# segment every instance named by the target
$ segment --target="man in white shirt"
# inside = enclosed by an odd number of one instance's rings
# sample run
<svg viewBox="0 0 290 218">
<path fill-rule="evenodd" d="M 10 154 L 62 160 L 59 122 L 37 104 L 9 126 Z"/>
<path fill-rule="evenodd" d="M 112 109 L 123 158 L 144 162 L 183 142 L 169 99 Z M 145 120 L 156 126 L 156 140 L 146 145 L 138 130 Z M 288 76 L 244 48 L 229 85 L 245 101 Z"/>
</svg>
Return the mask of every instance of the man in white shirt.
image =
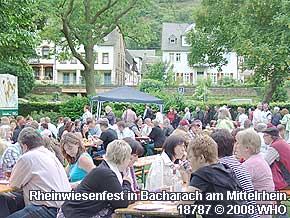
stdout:
<svg viewBox="0 0 290 218">
<path fill-rule="evenodd" d="M 126 125 L 124 121 L 119 121 L 117 124 L 118 130 L 117 128 L 117 133 L 118 139 L 130 138 L 135 139 L 135 133 L 127 127 L 126 126 Z"/>
<path fill-rule="evenodd" d="M 58 133 L 57 128 L 54 124 L 51 123 L 51 119 L 49 117 L 45 117 L 45 123 L 47 123 L 48 127 L 48 131 L 49 129 L 52 133 L 54 138 L 56 139 L 57 137 L 57 131 Z"/>
<path fill-rule="evenodd" d="M 40 217 L 51 218 L 56 217 L 58 208 L 60 208 L 63 202 L 61 201 L 38 200 L 33 198 L 29 198 L 30 191 L 35 190 L 33 191 L 49 192 L 53 191 L 58 192 L 69 192 L 71 188 L 66 174 L 64 168 L 55 155 L 44 147 L 44 141 L 38 132 L 34 128 L 27 127 L 21 131 L 18 139 L 24 153 L 18 160 L 13 168 L 9 182 L 11 187 L 22 189 L 24 198 L 25 207 L 7 217 L 12 218 L 25 217 L 36 218 Z"/>
<path fill-rule="evenodd" d="M 270 111 L 267 103 L 264 103 L 263 105 L 262 118 L 262 122 L 266 124 L 270 123 L 272 119 L 272 115 L 271 111 Z"/>
<path fill-rule="evenodd" d="M 93 117 L 91 112 L 89 111 L 90 107 L 87 105 L 85 105 L 83 111 L 84 109 L 84 114 L 82 116 L 82 120 L 81 118 L 82 123 L 86 123 L 87 122 L 87 118 L 92 118 Z"/>
<path fill-rule="evenodd" d="M 240 127 L 243 128 L 244 128 L 244 123 L 247 119 L 248 121 L 248 117 L 245 113 L 245 109 L 244 108 L 240 108 L 240 113 L 242 114 L 239 115 L 238 122 L 240 123 Z"/>
<path fill-rule="evenodd" d="M 253 120 L 252 122 L 255 127 L 258 123 L 262 122 L 262 105 L 260 102 L 257 106 L 256 110 L 253 112 Z"/>
</svg>

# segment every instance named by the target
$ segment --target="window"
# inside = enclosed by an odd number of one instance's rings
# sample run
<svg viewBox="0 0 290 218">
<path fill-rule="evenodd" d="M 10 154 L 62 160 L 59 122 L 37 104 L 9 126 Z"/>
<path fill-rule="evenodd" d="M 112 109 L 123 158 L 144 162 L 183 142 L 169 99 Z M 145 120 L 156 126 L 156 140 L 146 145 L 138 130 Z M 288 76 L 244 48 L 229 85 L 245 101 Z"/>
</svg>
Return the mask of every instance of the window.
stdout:
<svg viewBox="0 0 290 218">
<path fill-rule="evenodd" d="M 107 53 L 103 53 L 102 56 L 102 63 L 104 64 L 108 64 L 109 62 L 109 54 Z"/>
<path fill-rule="evenodd" d="M 172 34 L 169 38 L 169 44 L 177 44 L 177 38 L 173 35 Z"/>
<path fill-rule="evenodd" d="M 38 67 L 33 67 L 34 74 L 34 78 L 37 80 L 41 79 L 40 78 L 40 68 Z"/>
<path fill-rule="evenodd" d="M 49 47 L 48 46 L 44 46 L 43 48 L 42 46 L 42 56 L 44 57 L 48 57 L 49 55 Z"/>
<path fill-rule="evenodd" d="M 111 73 L 104 73 L 104 85 L 111 85 Z"/>
<path fill-rule="evenodd" d="M 53 68 L 51 67 L 45 67 L 45 80 L 52 80 L 53 78 Z"/>
<path fill-rule="evenodd" d="M 73 84 L 74 84 L 78 83 L 76 82 L 77 78 L 77 75 L 75 71 L 73 74 Z"/>
<path fill-rule="evenodd" d="M 197 74 L 197 80 L 201 79 L 199 78 L 204 78 L 204 72 L 202 71 L 198 71 Z"/>
<path fill-rule="evenodd" d="M 95 55 L 96 59 L 95 60 L 95 64 L 98 64 L 98 52 L 96 52 Z"/>
<path fill-rule="evenodd" d="M 67 85 L 68 84 L 70 83 L 70 73 L 63 73 L 63 84 Z"/>
<path fill-rule="evenodd" d="M 180 53 L 176 53 L 176 62 L 180 62 L 181 60 L 181 54 Z"/>
<path fill-rule="evenodd" d="M 170 62 L 174 62 L 174 53 L 169 53 L 169 60 Z"/>
<path fill-rule="evenodd" d="M 184 83 L 189 83 L 190 81 L 190 74 L 189 73 L 185 73 L 184 76 Z"/>
<path fill-rule="evenodd" d="M 217 82 L 217 74 L 216 73 L 212 73 L 211 75 L 212 81 L 215 85 Z"/>
</svg>

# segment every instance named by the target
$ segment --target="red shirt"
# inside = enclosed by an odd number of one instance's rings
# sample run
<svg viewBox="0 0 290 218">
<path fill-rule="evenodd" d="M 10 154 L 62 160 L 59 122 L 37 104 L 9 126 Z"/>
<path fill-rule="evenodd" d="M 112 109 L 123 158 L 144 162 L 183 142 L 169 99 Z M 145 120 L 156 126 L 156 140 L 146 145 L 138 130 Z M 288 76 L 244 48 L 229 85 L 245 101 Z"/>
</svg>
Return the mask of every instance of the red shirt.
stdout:
<svg viewBox="0 0 290 218">
<path fill-rule="evenodd" d="M 168 112 L 167 116 L 170 121 L 171 125 L 174 119 L 174 113 L 172 112 Z"/>
</svg>

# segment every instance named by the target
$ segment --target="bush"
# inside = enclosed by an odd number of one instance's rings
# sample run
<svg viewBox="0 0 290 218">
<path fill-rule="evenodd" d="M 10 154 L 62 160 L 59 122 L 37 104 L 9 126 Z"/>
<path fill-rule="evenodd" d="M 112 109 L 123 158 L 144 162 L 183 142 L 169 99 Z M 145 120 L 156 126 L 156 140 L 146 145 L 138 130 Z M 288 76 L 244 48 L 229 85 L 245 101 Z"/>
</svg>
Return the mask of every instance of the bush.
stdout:
<svg viewBox="0 0 290 218">
<path fill-rule="evenodd" d="M 60 113 L 60 108 L 62 104 L 60 103 L 54 103 L 36 102 L 30 102 L 26 103 L 22 102 L 19 102 L 19 108 L 18 113 L 23 116 L 25 116 L 29 115 L 34 111 L 39 112 L 43 111 L 44 112 L 53 112 Z"/>
<path fill-rule="evenodd" d="M 31 115 L 33 118 L 38 120 L 42 117 L 49 116 L 54 122 L 60 116 L 64 117 L 67 116 L 73 119 L 79 119 L 83 113 L 83 109 L 84 105 L 89 104 L 88 98 L 84 97 L 75 97 L 70 100 L 66 102 L 62 103 L 47 103 L 39 102 L 19 103 L 19 114 L 24 116 Z M 206 102 L 198 101 L 189 101 L 185 99 L 182 95 L 176 93 L 174 94 L 169 94 L 163 91 L 159 92 L 151 93 L 151 94 L 163 100 L 164 104 L 163 110 L 165 115 L 168 112 L 170 107 L 176 107 L 179 111 L 183 111 L 185 107 L 189 107 L 191 111 L 195 111 L 196 106 L 200 106 L 204 112 L 206 104 L 210 107 L 228 105 L 228 101 L 210 101 Z M 102 110 L 102 114 L 104 113 L 104 109 L 106 105 L 110 105 L 115 113 L 116 117 L 120 117 L 126 108 L 128 104 L 122 103 L 118 103 L 108 102 L 103 105 Z M 276 106 L 290 110 L 290 102 L 275 102 L 270 104 L 270 108 L 272 109 Z M 247 112 L 247 110 L 252 107 L 256 107 L 256 104 L 232 104 L 228 106 L 230 106 L 235 112 L 239 106 L 245 108 Z M 136 111 L 137 115 L 142 116 L 145 108 L 145 104 L 131 104 Z M 152 109 L 160 110 L 157 105 L 152 105 Z M 96 104 L 95 104 L 93 112 L 96 113 Z"/>
<path fill-rule="evenodd" d="M 44 111 L 40 110 L 42 111 L 34 111 L 29 115 L 34 118 L 33 119 L 38 121 L 39 122 L 41 118 L 45 117 L 49 117 L 50 118 L 52 123 L 57 124 L 57 120 L 59 116 L 60 118 L 60 114 L 56 112 L 52 111 Z"/>
<path fill-rule="evenodd" d="M 89 105 L 89 99 L 86 97 L 74 97 L 62 104 L 61 103 L 60 110 L 60 114 L 65 117 L 69 117 L 74 120 L 77 119 L 78 119 L 82 116 L 83 112 L 83 109 L 85 105 Z"/>
<path fill-rule="evenodd" d="M 233 87 L 237 85 L 240 85 L 240 83 L 236 80 L 231 77 L 227 76 L 222 77 L 219 81 L 218 79 L 218 85 L 224 87 Z"/>
<path fill-rule="evenodd" d="M 165 86 L 163 82 L 155 80 L 149 79 L 146 79 L 142 80 L 142 81 L 139 86 L 139 90 L 143 92 L 149 93 L 152 92 L 157 92 L 163 90 L 164 86 Z"/>
</svg>

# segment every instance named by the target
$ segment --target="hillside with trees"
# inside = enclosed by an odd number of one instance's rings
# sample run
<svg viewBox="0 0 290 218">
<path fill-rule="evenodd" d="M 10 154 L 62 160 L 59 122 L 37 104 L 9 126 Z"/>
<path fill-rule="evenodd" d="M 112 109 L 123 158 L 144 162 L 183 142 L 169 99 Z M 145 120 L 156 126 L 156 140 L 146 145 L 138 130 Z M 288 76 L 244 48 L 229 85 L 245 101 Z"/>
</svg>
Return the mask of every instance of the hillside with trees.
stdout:
<svg viewBox="0 0 290 218">
<path fill-rule="evenodd" d="M 145 35 L 141 37 L 147 37 L 147 40 L 141 40 L 133 36 L 129 36 L 125 37 L 126 41 L 126 46 L 129 48 L 151 48 L 158 49 L 161 45 L 161 41 L 162 23 L 166 22 L 181 23 L 193 23 L 193 14 L 194 8 L 201 4 L 201 0 L 153 0 L 152 5 L 145 10 L 140 12 L 141 19 L 143 23 L 143 25 L 150 29 L 150 35 Z"/>
</svg>

